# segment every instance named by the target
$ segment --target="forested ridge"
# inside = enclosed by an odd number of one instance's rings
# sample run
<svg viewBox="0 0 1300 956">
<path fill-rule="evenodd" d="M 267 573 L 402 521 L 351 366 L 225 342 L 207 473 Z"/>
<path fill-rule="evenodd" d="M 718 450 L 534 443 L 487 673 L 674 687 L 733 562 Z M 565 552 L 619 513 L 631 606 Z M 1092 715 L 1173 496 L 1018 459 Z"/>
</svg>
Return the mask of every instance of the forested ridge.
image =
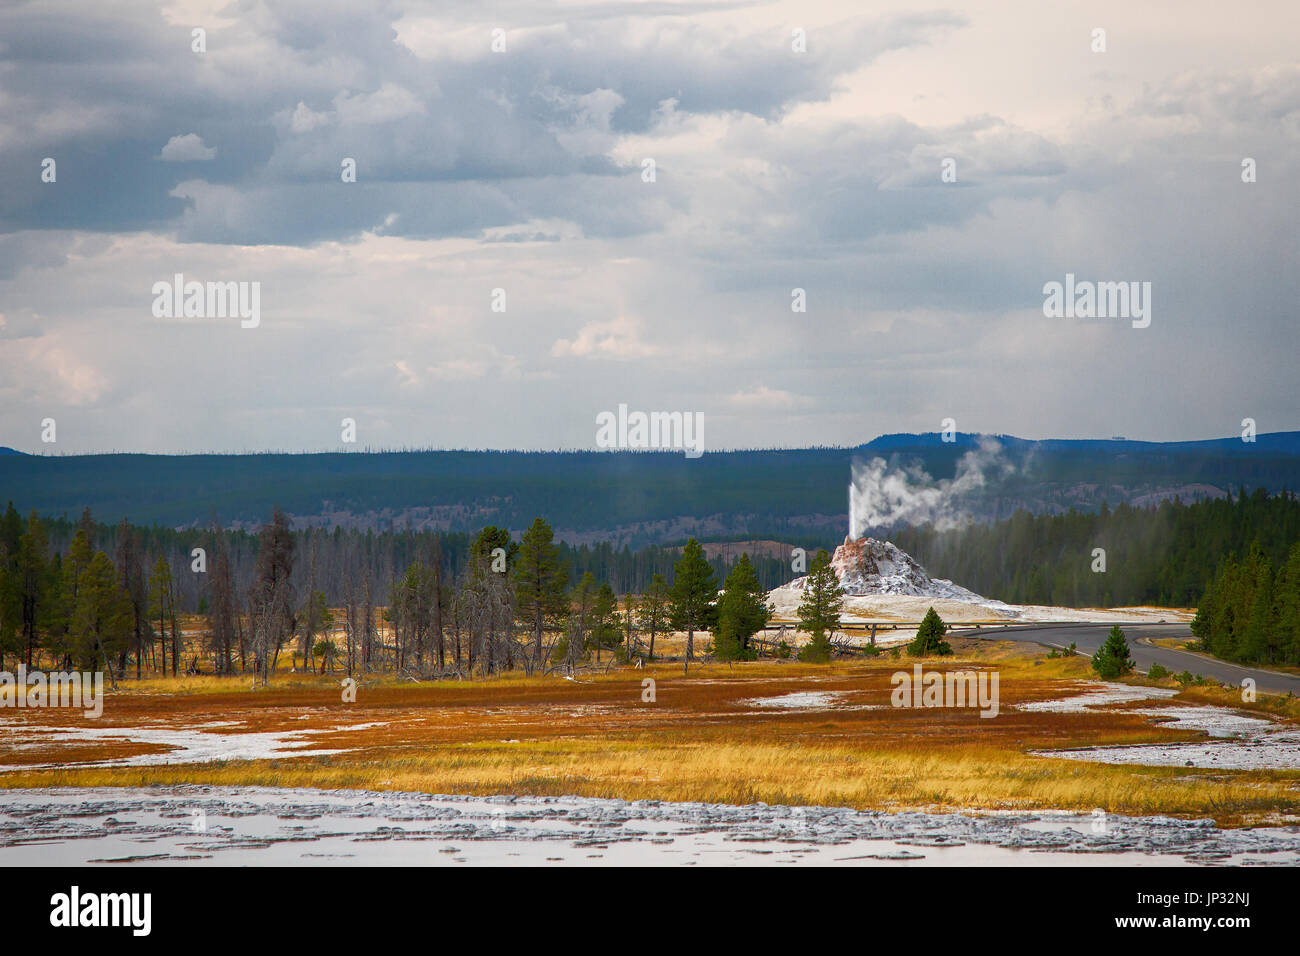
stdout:
<svg viewBox="0 0 1300 956">
<path fill-rule="evenodd" d="M 960 433 L 949 443 L 936 434 L 883 436 L 858 447 L 711 451 L 694 460 L 673 452 L 414 451 L 228 455 L 0 455 L 0 500 L 14 500 L 45 515 L 78 516 L 86 506 L 103 522 L 204 528 L 214 516 L 224 526 L 255 530 L 266 520 L 269 490 L 297 527 L 307 522 L 384 530 L 413 526 L 472 534 L 488 524 L 521 532 L 536 515 L 545 515 L 563 540 L 615 541 L 636 546 L 727 535 L 795 540 L 812 535 L 831 545 L 847 526 L 847 486 L 853 461 L 880 458 L 899 468 L 921 470 L 936 481 L 953 478 L 962 457 L 978 447 L 984 436 Z M 1173 443 L 1103 440 L 1030 441 L 1008 436 L 994 437 L 1008 470 L 961 505 L 978 521 L 1004 519 L 1021 509 L 1042 513 L 1097 509 L 1103 501 L 1140 503 L 1176 493 L 1189 500 L 1239 487 L 1300 488 L 1300 433 L 1274 433 L 1246 443 L 1237 439 Z"/>
</svg>

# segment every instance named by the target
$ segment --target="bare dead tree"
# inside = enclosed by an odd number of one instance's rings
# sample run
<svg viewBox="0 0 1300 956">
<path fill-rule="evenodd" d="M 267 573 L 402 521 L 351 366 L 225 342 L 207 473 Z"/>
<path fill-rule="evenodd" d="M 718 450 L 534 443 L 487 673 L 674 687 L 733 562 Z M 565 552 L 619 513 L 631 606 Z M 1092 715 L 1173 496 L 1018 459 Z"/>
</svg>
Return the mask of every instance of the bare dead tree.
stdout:
<svg viewBox="0 0 1300 956">
<path fill-rule="evenodd" d="M 269 523 L 259 532 L 259 547 L 253 587 L 250 593 L 250 606 L 253 617 L 253 641 L 263 685 L 268 684 L 274 661 L 285 640 L 289 639 L 296 629 L 293 599 L 292 573 L 294 544 L 287 517 L 276 507 Z"/>
<path fill-rule="evenodd" d="M 210 544 L 212 559 L 211 577 L 209 584 L 211 596 L 209 612 L 208 647 L 214 658 L 216 671 L 220 674 L 229 674 L 233 672 L 233 653 L 236 640 L 236 618 L 238 614 L 229 551 L 223 536 L 219 535 L 214 518 Z M 242 638 L 240 640 L 242 657 Z"/>
<path fill-rule="evenodd" d="M 374 634 L 374 606 L 372 592 L 371 576 L 368 567 L 364 579 L 364 597 L 362 631 L 362 658 L 361 663 L 364 670 L 369 671 L 372 665 Z"/>
</svg>

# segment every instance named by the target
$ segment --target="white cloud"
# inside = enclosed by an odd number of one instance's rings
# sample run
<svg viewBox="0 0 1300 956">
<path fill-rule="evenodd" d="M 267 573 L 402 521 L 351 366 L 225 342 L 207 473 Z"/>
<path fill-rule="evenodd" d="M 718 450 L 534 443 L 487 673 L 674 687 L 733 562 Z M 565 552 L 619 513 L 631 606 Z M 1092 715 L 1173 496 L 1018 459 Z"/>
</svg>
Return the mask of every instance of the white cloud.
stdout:
<svg viewBox="0 0 1300 956">
<path fill-rule="evenodd" d="M 289 127 L 293 133 L 304 133 L 329 124 L 331 120 L 328 114 L 311 110 L 304 102 L 300 101 L 289 118 Z"/>
<path fill-rule="evenodd" d="M 646 358 L 660 354 L 661 348 L 642 340 L 639 322 L 629 316 L 621 315 L 611 320 L 590 322 L 581 327 L 575 339 L 557 339 L 550 351 L 553 357 L 609 358 L 624 360 Z"/>
<path fill-rule="evenodd" d="M 385 83 L 373 93 L 340 93 L 334 100 L 336 114 L 341 125 L 375 125 L 387 123 L 426 112 L 423 103 L 410 91 L 392 83 Z"/>
<path fill-rule="evenodd" d="M 207 147 L 200 136 L 194 133 L 173 136 L 162 149 L 156 158 L 171 162 L 204 161 L 213 159 L 216 155 L 217 151 L 215 147 Z"/>
<path fill-rule="evenodd" d="M 809 398 L 780 389 L 772 389 L 765 385 L 761 385 L 754 388 L 735 392 L 726 397 L 728 404 L 739 409 L 758 412 L 765 411 L 787 411 L 810 407 L 813 403 Z"/>
</svg>

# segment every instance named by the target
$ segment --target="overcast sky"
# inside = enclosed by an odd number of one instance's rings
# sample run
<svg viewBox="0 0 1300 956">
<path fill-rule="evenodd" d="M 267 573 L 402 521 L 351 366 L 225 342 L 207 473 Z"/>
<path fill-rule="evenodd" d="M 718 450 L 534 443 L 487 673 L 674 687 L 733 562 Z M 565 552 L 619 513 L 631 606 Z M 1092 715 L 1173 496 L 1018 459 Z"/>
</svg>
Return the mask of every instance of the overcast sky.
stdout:
<svg viewBox="0 0 1300 956">
<path fill-rule="evenodd" d="M 340 449 L 340 420 L 355 418 L 359 446 L 593 448 L 601 410 L 703 412 L 706 449 L 862 443 L 883 432 L 935 431 L 950 417 L 961 431 L 1170 440 L 1236 435 L 1247 416 L 1263 431 L 1299 429 L 1300 20 L 1291 1 L 892 3 L 455 2 L 296 0 L 39 3 L 0 6 L 0 444 L 34 452 Z M 260 282 L 261 325 L 243 329 L 238 319 L 154 317 L 152 286 L 178 273 L 190 280 Z M 1151 326 L 1120 319 L 1045 318 L 1043 286 L 1070 273 L 1082 280 L 1151 282 Z M 44 418 L 57 420 L 57 443 L 41 443 Z M 356 183 L 341 182 L 343 158 L 356 160 Z M 793 288 L 806 290 L 807 312 L 791 311 Z M 194 27 L 206 30 L 206 52 L 192 51 Z M 1243 183 L 1244 158 L 1255 160 L 1257 182 Z M 41 181 L 44 159 L 55 159 L 55 182 Z M 941 181 L 944 159 L 954 159 L 956 182 Z M 492 311 L 493 289 L 505 289 L 505 312 Z"/>
</svg>

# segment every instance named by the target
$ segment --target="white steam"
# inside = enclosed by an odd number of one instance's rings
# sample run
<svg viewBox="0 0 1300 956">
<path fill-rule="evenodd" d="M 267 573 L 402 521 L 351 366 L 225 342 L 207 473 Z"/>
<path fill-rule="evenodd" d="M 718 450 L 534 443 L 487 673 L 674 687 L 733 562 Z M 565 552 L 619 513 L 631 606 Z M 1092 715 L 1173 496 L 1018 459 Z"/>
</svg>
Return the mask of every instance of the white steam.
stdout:
<svg viewBox="0 0 1300 956">
<path fill-rule="evenodd" d="M 849 487 L 849 529 L 852 539 L 860 538 L 871 529 L 896 525 L 932 523 L 938 530 L 947 530 L 965 524 L 970 519 L 961 507 L 961 499 L 986 486 L 987 480 L 1003 478 L 1015 470 L 994 438 L 982 437 L 977 448 L 967 452 L 959 460 L 954 478 L 935 481 L 919 465 L 908 468 L 890 467 L 883 458 L 876 457 L 868 463 L 856 458 L 852 464 L 852 482 Z"/>
</svg>

